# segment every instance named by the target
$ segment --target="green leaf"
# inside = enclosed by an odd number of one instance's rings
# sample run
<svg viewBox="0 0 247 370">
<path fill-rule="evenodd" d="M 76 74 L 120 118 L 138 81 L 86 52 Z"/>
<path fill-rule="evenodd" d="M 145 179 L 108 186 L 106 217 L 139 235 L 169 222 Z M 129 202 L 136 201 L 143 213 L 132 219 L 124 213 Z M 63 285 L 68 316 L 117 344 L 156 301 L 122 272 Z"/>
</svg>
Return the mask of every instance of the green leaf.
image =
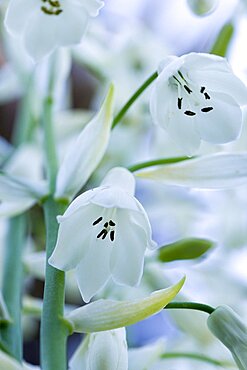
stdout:
<svg viewBox="0 0 247 370">
<path fill-rule="evenodd" d="M 205 239 L 195 238 L 186 238 L 188 239 L 183 239 L 173 243 L 164 246 L 159 249 L 159 253 L 158 257 L 160 261 L 165 262 L 170 262 L 176 260 L 195 259 L 202 256 L 204 254 L 216 244 L 213 241 Z"/>
<path fill-rule="evenodd" d="M 73 332 L 86 333 L 110 330 L 130 325 L 142 320 L 160 311 L 178 294 L 184 283 L 186 277 L 183 277 L 178 283 L 166 289 L 159 290 L 152 293 L 149 297 L 142 299 L 130 301 L 117 301 L 101 299 L 72 311 L 64 318 L 73 326 Z"/>
<path fill-rule="evenodd" d="M 230 42 L 232 38 L 234 30 L 232 23 L 226 23 L 222 28 L 212 48 L 210 53 L 213 54 L 224 57 L 225 56 L 226 56 Z"/>
</svg>

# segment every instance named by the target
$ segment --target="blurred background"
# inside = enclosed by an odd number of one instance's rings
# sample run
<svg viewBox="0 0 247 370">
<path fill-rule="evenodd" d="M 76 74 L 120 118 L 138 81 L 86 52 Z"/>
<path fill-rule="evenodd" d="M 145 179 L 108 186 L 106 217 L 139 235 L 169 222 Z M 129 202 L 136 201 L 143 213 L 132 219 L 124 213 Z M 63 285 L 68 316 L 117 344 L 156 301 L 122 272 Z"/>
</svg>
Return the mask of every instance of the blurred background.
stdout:
<svg viewBox="0 0 247 370">
<path fill-rule="evenodd" d="M 99 105 L 109 82 L 113 81 L 116 87 L 116 112 L 128 98 L 157 67 L 162 59 L 169 54 L 178 56 L 191 52 L 210 52 L 224 26 L 230 27 L 226 56 L 236 74 L 247 84 L 247 57 L 246 46 L 247 24 L 247 2 L 238 0 L 219 0 L 212 12 L 202 15 L 197 15 L 186 0 L 106 0 L 99 17 L 94 19 L 80 45 L 61 52 L 61 65 L 58 72 L 55 125 L 58 139 L 58 149 L 60 158 Z M 179 261 L 153 266 L 151 256 L 140 288 L 127 291 L 123 288 L 106 287 L 98 297 L 110 296 L 117 298 L 142 295 L 164 286 L 182 273 L 187 273 L 187 281 L 183 294 L 185 299 L 198 300 L 215 306 L 224 303 L 238 309 L 240 314 L 246 315 L 246 243 L 247 238 L 246 187 L 229 191 L 206 191 L 149 184 L 139 180 L 137 190 L 137 196 L 149 214 L 155 239 L 161 246 L 185 237 L 206 237 L 216 241 L 216 247 L 209 254 L 195 261 Z M 43 90 L 44 65 L 34 65 L 17 41 L 8 35 L 2 25 L 7 1 L 2 0 L 0 7 L 1 26 L 0 33 L 0 158 L 2 166 L 12 150 L 11 143 L 16 134 L 14 125 L 22 112 L 24 99 L 28 99 L 30 106 L 29 118 L 32 122 L 30 137 L 32 149 L 40 147 L 40 134 L 38 128 Z M 149 113 L 148 101 L 149 95 L 148 90 L 129 112 L 124 121 L 113 133 L 108 151 L 97 172 L 87 185 L 87 188 L 97 185 L 108 168 L 117 165 L 128 165 L 151 158 L 182 155 L 181 149 L 173 145 L 165 135 L 154 130 Z M 128 341 L 132 348 L 152 343 L 161 337 L 165 340 L 167 348 L 194 350 L 198 348 L 206 353 L 216 354 L 229 360 L 229 354 L 215 343 L 206 328 L 204 314 L 163 312 L 128 329 Z M 44 268 L 44 228 L 41 211 L 35 206 L 29 214 L 29 230 L 27 252 L 24 259 L 24 264 L 27 275 L 25 289 L 27 297 L 25 306 L 28 313 L 28 299 L 42 297 Z M 24 315 L 23 325 L 26 340 L 24 350 L 26 360 L 34 364 L 39 364 L 39 343 L 38 339 L 39 319 L 35 316 Z M 201 154 L 219 151 L 237 151 L 246 150 L 246 128 L 237 143 L 218 146 L 202 145 Z M 67 304 L 74 305 L 83 304 L 72 276 L 67 278 Z M 198 363 L 168 361 L 171 369 L 198 369 Z M 23 154 L 23 166 L 35 166 L 35 155 Z M 69 356 L 74 350 L 82 337 L 74 335 L 69 341 Z M 2 247 L 6 229 L 5 221 L 0 221 L 0 253 Z M 26 89 L 32 77 L 36 80 L 32 96 L 26 96 Z M 237 302 L 242 302 L 241 309 Z"/>
</svg>

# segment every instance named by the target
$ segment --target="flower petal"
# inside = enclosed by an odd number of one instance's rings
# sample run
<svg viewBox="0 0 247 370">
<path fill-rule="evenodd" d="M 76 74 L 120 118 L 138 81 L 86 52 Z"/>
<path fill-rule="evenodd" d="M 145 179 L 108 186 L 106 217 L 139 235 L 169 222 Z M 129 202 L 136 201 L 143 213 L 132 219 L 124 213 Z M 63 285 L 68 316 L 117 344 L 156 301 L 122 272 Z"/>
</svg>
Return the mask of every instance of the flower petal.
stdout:
<svg viewBox="0 0 247 370">
<path fill-rule="evenodd" d="M 106 98 L 99 112 L 88 124 L 83 130 L 79 136 L 74 146 L 67 154 L 59 170 L 57 180 L 55 198 L 68 197 L 73 197 L 81 188 L 86 182 L 102 158 L 108 145 L 112 121 L 112 113 L 114 93 L 113 85 L 111 85 Z"/>
<path fill-rule="evenodd" d="M 152 170 L 142 170 L 135 174 L 136 176 L 148 179 L 159 181 L 166 184 L 169 184 L 199 188 L 210 189 L 218 189 L 239 186 L 247 183 L 247 153 L 239 154 L 220 153 L 201 157 L 184 161 L 179 163 L 160 166 Z"/>
<path fill-rule="evenodd" d="M 178 283 L 168 288 L 154 292 L 148 297 L 143 299 L 130 301 L 115 301 L 102 299 L 79 308 L 69 313 L 66 317 L 73 327 L 75 332 L 95 332 L 114 329 L 130 325 L 142 320 L 162 310 L 178 293 L 184 284 L 185 278 L 182 278 Z"/>
<path fill-rule="evenodd" d="M 4 22 L 7 29 L 9 33 L 15 36 L 19 36 L 23 33 L 25 26 L 29 21 L 35 11 L 36 12 L 39 8 L 39 2 L 35 2 L 32 0 L 11 0 L 7 9 Z"/>
<path fill-rule="evenodd" d="M 81 260 L 89 251 L 94 242 L 95 241 L 90 239 L 93 238 L 92 227 L 92 221 L 99 217 L 97 208 L 90 205 L 87 205 L 69 217 L 63 218 L 63 216 L 58 219 L 60 223 L 57 241 L 55 248 L 51 256 L 48 260 L 49 264 L 63 271 L 67 271 L 76 267 Z M 81 225 L 85 226 L 82 229 Z"/>
<path fill-rule="evenodd" d="M 111 169 L 104 178 L 101 183 L 101 186 L 109 186 L 118 187 L 125 191 L 131 195 L 134 195 L 135 191 L 135 179 L 132 173 L 125 168 L 121 167 L 116 167 L 112 169 Z"/>
<path fill-rule="evenodd" d="M 100 0 L 77 0 L 76 2 L 81 4 L 86 10 L 90 15 L 90 16 L 95 17 L 99 14 L 99 10 L 104 6 L 104 1 Z"/>
<path fill-rule="evenodd" d="M 144 257 L 147 242 L 145 231 L 137 225 L 133 226 L 132 220 L 133 216 L 125 211 L 118 210 L 116 223 L 117 223 L 116 236 L 116 241 L 112 251 L 111 262 L 111 267 L 113 279 L 116 283 L 125 285 L 134 286 L 139 284 L 143 273 Z"/>
<path fill-rule="evenodd" d="M 93 240 L 90 247 L 88 252 L 81 261 L 78 265 L 76 269 L 76 275 L 79 288 L 84 301 L 87 302 L 106 284 L 110 277 L 110 257 L 112 252 L 112 248 L 109 244 L 107 239 L 103 240 L 101 239 L 97 239 L 95 234 L 95 240 Z"/>
<path fill-rule="evenodd" d="M 198 115 L 195 119 L 197 123 L 201 138 L 206 141 L 216 144 L 223 144 L 235 140 L 239 137 L 241 131 L 242 123 L 242 112 L 239 106 L 233 98 L 229 95 L 215 92 L 211 94 L 213 100 L 212 104 L 213 110 L 207 113 L 202 113 Z"/>
</svg>

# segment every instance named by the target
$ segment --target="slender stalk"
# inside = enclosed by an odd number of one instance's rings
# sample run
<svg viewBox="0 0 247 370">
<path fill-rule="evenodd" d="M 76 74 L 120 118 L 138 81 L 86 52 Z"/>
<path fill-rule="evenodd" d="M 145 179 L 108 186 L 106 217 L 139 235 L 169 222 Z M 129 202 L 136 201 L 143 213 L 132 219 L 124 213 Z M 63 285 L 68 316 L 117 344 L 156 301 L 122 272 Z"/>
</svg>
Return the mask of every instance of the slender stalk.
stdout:
<svg viewBox="0 0 247 370">
<path fill-rule="evenodd" d="M 55 191 L 55 187 L 57 171 L 58 166 L 54 134 L 52 122 L 52 116 L 53 100 L 51 96 L 46 96 L 44 103 L 42 122 L 44 130 L 44 146 L 46 157 L 46 163 L 47 175 L 49 183 L 50 192 L 52 193 Z"/>
<path fill-rule="evenodd" d="M 58 224 L 56 219 L 57 215 L 62 214 L 65 210 L 67 205 L 58 202 L 54 200 L 53 196 L 56 184 L 57 168 L 58 168 L 54 133 L 53 128 L 53 99 L 52 99 L 54 84 L 54 79 L 56 64 L 56 55 L 51 61 L 51 66 L 49 79 L 48 94 L 44 102 L 44 107 L 42 120 L 44 133 L 44 147 L 46 158 L 46 166 L 49 185 L 50 195 L 43 205 L 44 209 L 46 230 L 46 269 L 43 308 L 41 319 L 41 360 L 42 370 L 67 370 L 67 350 L 66 346 L 69 329 L 63 319 L 65 287 L 65 272 L 56 269 L 48 264 L 48 260 L 54 249 L 56 242 L 58 230 Z"/>
<path fill-rule="evenodd" d="M 188 157 L 182 156 L 184 157 L 180 157 L 164 158 L 158 159 L 142 162 L 128 167 L 128 170 L 131 172 L 135 172 L 141 169 L 153 166 L 170 164 L 179 162 L 192 159 L 196 157 Z"/>
<path fill-rule="evenodd" d="M 19 361 L 22 362 L 22 342 L 21 319 L 21 307 L 22 285 L 22 253 L 25 242 L 26 221 L 25 216 L 21 215 L 13 218 L 9 221 L 9 226 L 6 247 L 4 268 L 3 277 L 2 292 L 5 303 L 12 321 L 1 328 L 1 339 L 4 346 L 11 355 Z"/>
<path fill-rule="evenodd" d="M 44 207 L 46 230 L 46 249 L 47 253 L 46 264 L 46 274 L 44 294 L 42 318 L 41 323 L 41 362 L 43 370 L 52 370 L 56 369 L 63 370 L 67 370 L 67 362 L 66 347 L 67 337 L 69 334 L 69 329 L 63 320 L 62 321 L 64 306 L 64 297 L 65 273 L 50 266 L 47 261 L 53 251 L 57 238 L 58 224 L 56 220 L 56 215 L 63 213 L 65 206 L 57 203 L 51 197 L 45 202 Z"/>
<path fill-rule="evenodd" d="M 137 99 L 146 89 L 158 76 L 158 72 L 156 71 L 145 81 L 131 97 L 122 108 L 115 117 L 113 121 L 112 128 L 114 128 L 120 121 L 126 113 L 131 106 Z"/>
<path fill-rule="evenodd" d="M 164 307 L 164 309 L 190 309 L 195 310 L 202 311 L 206 313 L 211 314 L 215 309 L 212 307 L 208 305 L 200 303 L 194 302 L 171 302 Z"/>
<path fill-rule="evenodd" d="M 176 352 L 172 353 L 165 353 L 161 355 L 161 358 L 164 359 L 169 359 L 176 358 L 174 359 L 182 358 L 186 358 L 204 362 L 206 362 L 215 366 L 218 366 L 224 368 L 228 365 L 227 363 L 219 361 L 207 356 L 201 354 L 191 353 L 179 353 Z"/>
</svg>

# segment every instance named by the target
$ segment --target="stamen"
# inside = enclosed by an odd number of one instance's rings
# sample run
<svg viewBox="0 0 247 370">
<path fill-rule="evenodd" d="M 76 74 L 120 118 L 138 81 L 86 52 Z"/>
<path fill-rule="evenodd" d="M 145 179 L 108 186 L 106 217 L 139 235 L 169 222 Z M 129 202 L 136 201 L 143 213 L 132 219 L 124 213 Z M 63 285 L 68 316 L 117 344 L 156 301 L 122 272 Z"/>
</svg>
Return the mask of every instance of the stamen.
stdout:
<svg viewBox="0 0 247 370">
<path fill-rule="evenodd" d="M 196 115 L 196 113 L 192 111 L 188 111 L 188 110 L 184 112 L 185 115 L 192 116 Z"/>
<path fill-rule="evenodd" d="M 202 86 L 200 90 L 200 93 L 204 93 L 204 92 L 206 88 L 203 86 Z"/>
<path fill-rule="evenodd" d="M 188 92 L 188 94 L 192 93 L 192 90 L 186 85 L 184 85 L 184 89 Z"/>
<path fill-rule="evenodd" d="M 180 109 L 182 108 L 182 99 L 184 98 L 178 98 L 178 103 L 177 101 L 178 109 Z"/>
<path fill-rule="evenodd" d="M 205 112 L 206 113 L 211 111 L 212 109 L 213 111 L 213 107 L 204 107 L 206 108 L 202 108 L 201 111 L 201 112 Z"/>
<path fill-rule="evenodd" d="M 206 100 L 210 99 L 210 97 L 208 93 L 206 93 L 208 92 L 204 93 L 204 96 Z"/>
<path fill-rule="evenodd" d="M 178 71 L 179 76 L 183 79 L 182 80 L 186 82 L 187 84 L 187 82 L 182 73 L 180 72 L 182 71 Z"/>
<path fill-rule="evenodd" d="M 94 226 L 102 221 L 103 217 L 100 217 L 94 221 L 92 225 Z"/>
<path fill-rule="evenodd" d="M 176 76 L 173 75 L 173 77 L 181 86 L 182 84 L 181 83 Z"/>
<path fill-rule="evenodd" d="M 97 236 L 98 239 L 102 237 L 102 239 L 105 239 L 107 235 L 108 231 L 107 233 L 107 230 L 104 229 L 102 230 L 101 231 Z"/>
<path fill-rule="evenodd" d="M 107 221 L 104 225 L 105 228 L 108 228 L 108 223 Z"/>
<path fill-rule="evenodd" d="M 44 3 L 48 3 L 49 5 L 49 7 L 45 6 L 41 6 L 41 9 L 45 14 L 50 15 L 58 15 L 64 11 L 61 9 L 61 5 L 59 1 L 57 0 L 40 0 Z"/>
<path fill-rule="evenodd" d="M 111 226 L 115 226 L 116 225 L 115 222 L 114 223 L 111 219 L 109 222 L 110 227 Z"/>
<path fill-rule="evenodd" d="M 113 243 L 115 236 L 115 232 L 116 231 L 112 230 L 110 232 L 110 239 Z"/>
</svg>

